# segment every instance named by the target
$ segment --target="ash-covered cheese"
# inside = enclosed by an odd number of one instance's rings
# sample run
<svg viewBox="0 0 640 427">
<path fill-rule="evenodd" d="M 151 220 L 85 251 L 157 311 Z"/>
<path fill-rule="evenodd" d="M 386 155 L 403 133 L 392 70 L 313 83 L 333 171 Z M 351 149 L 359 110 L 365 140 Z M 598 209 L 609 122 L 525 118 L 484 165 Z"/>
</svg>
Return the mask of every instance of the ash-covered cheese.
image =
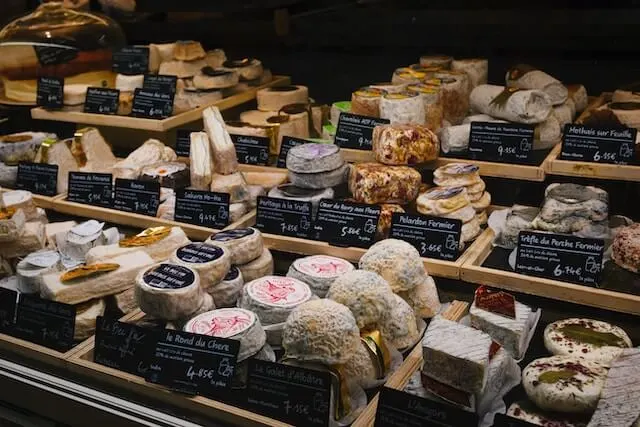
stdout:
<svg viewBox="0 0 640 427">
<path fill-rule="evenodd" d="M 351 263 L 343 259 L 335 257 L 323 255 L 315 255 L 296 259 L 290 266 L 287 276 L 295 278 L 309 285 L 313 293 L 319 297 L 324 298 L 334 280 L 343 275 L 356 269 Z"/>
<path fill-rule="evenodd" d="M 474 302 L 469 311 L 472 326 L 489 334 L 491 338 L 505 348 L 515 359 L 521 359 L 524 355 L 527 335 L 533 326 L 535 318 L 535 312 L 528 306 L 515 300 L 515 319 L 478 308 Z"/>
<path fill-rule="evenodd" d="M 389 284 L 394 292 L 400 292 L 412 289 L 427 277 L 427 273 L 419 253 L 411 244 L 397 239 L 385 239 L 371 246 L 361 258 L 358 265 L 361 269 L 375 272 L 382 276 Z"/>
<path fill-rule="evenodd" d="M 430 276 L 428 276 L 422 280 L 413 288 L 407 291 L 399 292 L 397 293 L 413 308 L 415 315 L 419 318 L 431 318 L 439 312 L 441 305 L 434 279 Z"/>
<path fill-rule="evenodd" d="M 395 294 L 393 296 L 394 303 L 390 312 L 386 319 L 382 322 L 381 329 L 384 337 L 389 341 L 391 345 L 397 349 L 405 349 L 415 344 L 419 337 L 419 332 L 417 326 L 417 321 L 412 307 L 399 296 Z"/>
<path fill-rule="evenodd" d="M 237 266 L 241 272 L 245 282 L 247 283 L 256 279 L 273 274 L 274 270 L 274 261 L 271 252 L 265 247 L 259 257 L 249 263 L 238 265 Z"/>
<path fill-rule="evenodd" d="M 2 163 L 0 163 L 0 186 L 5 187 L 15 187 L 16 181 L 17 180 L 18 166 L 13 166 Z"/>
<path fill-rule="evenodd" d="M 136 298 L 141 310 L 150 315 L 161 319 L 170 320 L 184 319 L 198 310 L 202 303 L 202 295 L 203 291 L 200 285 L 200 280 L 197 272 L 189 267 L 166 262 L 153 265 L 139 273 L 136 279 Z"/>
<path fill-rule="evenodd" d="M 240 341 L 240 347 L 237 360 L 240 362 L 256 354 L 266 344 L 266 334 L 257 316 L 250 311 L 239 308 L 222 308 L 203 313 L 189 320 L 184 327 L 184 331 L 198 334 L 231 339 Z"/>
<path fill-rule="evenodd" d="M 554 355 L 570 355 L 592 360 L 603 362 L 611 361 L 620 355 L 624 349 L 632 346 L 632 342 L 626 332 L 621 328 L 606 322 L 583 318 L 570 318 L 551 323 L 544 329 L 544 341 L 546 349 Z"/>
<path fill-rule="evenodd" d="M 288 176 L 290 183 L 300 188 L 311 189 L 321 189 L 335 187 L 345 182 L 349 174 L 350 168 L 348 164 L 343 164 L 343 165 L 334 170 L 325 172 L 311 173 L 301 173 L 289 171 Z"/>
<path fill-rule="evenodd" d="M 221 282 L 228 272 L 231 266 L 231 257 L 228 251 L 222 247 L 200 243 L 189 243 L 175 250 L 170 259 L 171 262 L 189 267 L 198 272 L 201 286 L 206 292 L 210 292 L 217 284 Z"/>
<path fill-rule="evenodd" d="M 303 201 L 311 203 L 314 217 L 317 213 L 320 200 L 325 199 L 333 199 L 334 195 L 334 190 L 331 188 L 320 189 L 316 190 L 300 188 L 291 184 L 283 184 L 270 190 L 268 194 L 269 197 Z"/>
<path fill-rule="evenodd" d="M 263 241 L 261 232 L 253 227 L 240 229 L 227 230 L 214 234 L 207 239 L 205 243 L 226 248 L 229 252 L 231 256 L 231 263 L 235 265 L 246 264 L 260 257 L 263 251 Z"/>
<path fill-rule="evenodd" d="M 598 362 L 583 359 L 578 356 L 555 356 L 533 360 L 522 372 L 522 384 L 530 400 L 542 410 L 574 414 L 586 414 L 591 413 L 595 410 L 606 380 L 608 369 L 605 365 Z"/>
<path fill-rule="evenodd" d="M 257 314 L 263 324 L 268 325 L 281 323 L 285 321 L 293 309 L 311 299 L 313 295 L 308 285 L 296 279 L 289 277 L 267 276 L 251 281 L 244 286 L 242 296 L 239 304 L 241 308 L 245 308 Z"/>
<path fill-rule="evenodd" d="M 370 327 L 377 329 L 383 324 L 395 304 L 393 291 L 386 280 L 375 272 L 363 270 L 354 270 L 336 278 L 330 287 L 326 297 L 335 301 L 349 308 L 353 314 L 360 329 Z"/>
<path fill-rule="evenodd" d="M 293 147 L 287 152 L 286 165 L 288 170 L 292 172 L 303 173 L 307 174 L 334 171 L 344 165 L 345 162 L 339 147 L 333 144 L 310 143 Z"/>
<path fill-rule="evenodd" d="M 487 368 L 489 364 L 490 349 L 492 341 L 490 336 L 483 332 L 467 326 L 446 319 L 440 316 L 435 316 L 429 325 L 422 340 L 423 354 L 423 372 L 439 381 L 469 393 L 478 393 L 484 389 L 487 377 Z"/>
<path fill-rule="evenodd" d="M 354 317 L 349 309 L 343 305 L 328 299 L 319 299 L 307 302 L 296 308 L 289 316 L 284 326 L 282 344 L 287 356 L 294 358 L 301 361 L 316 362 L 328 365 L 344 364 L 351 358 L 361 344 L 360 337 L 360 332 Z"/>
</svg>

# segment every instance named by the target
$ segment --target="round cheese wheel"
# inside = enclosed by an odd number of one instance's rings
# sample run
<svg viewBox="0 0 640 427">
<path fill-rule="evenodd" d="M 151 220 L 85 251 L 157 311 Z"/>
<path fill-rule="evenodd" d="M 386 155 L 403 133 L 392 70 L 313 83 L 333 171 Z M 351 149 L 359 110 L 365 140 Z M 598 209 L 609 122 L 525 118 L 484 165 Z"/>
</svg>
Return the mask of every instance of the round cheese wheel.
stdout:
<svg viewBox="0 0 640 427">
<path fill-rule="evenodd" d="M 296 279 L 290 277 L 270 276 L 266 276 L 247 283 L 243 289 L 242 297 L 240 301 L 240 307 L 250 310 L 258 315 L 261 321 L 265 325 L 269 325 L 281 323 L 285 321 L 292 310 L 296 307 L 310 300 L 313 295 L 308 285 Z"/>
<path fill-rule="evenodd" d="M 230 270 L 223 280 L 211 289 L 211 294 L 214 298 L 215 302 L 218 307 L 230 307 L 235 306 L 241 295 L 242 289 L 244 285 L 242 274 L 236 266 L 231 266 Z"/>
<path fill-rule="evenodd" d="M 266 342 L 266 334 L 259 320 L 255 314 L 250 311 L 239 308 L 222 308 L 203 313 L 189 320 L 184 327 L 184 331 L 203 335 L 207 335 L 216 337 L 233 339 L 240 342 L 240 347 L 237 360 L 240 362 L 254 355 L 262 349 Z"/>
<path fill-rule="evenodd" d="M 381 331 L 390 344 L 397 349 L 405 349 L 415 344 L 419 337 L 419 333 L 417 325 L 417 320 L 413 309 L 406 301 L 396 294 L 393 294 L 393 304 L 388 316 L 383 321 L 381 325 Z"/>
<path fill-rule="evenodd" d="M 342 166 L 345 162 L 339 147 L 333 144 L 312 143 L 308 143 L 293 147 L 287 152 L 286 165 L 288 170 L 293 172 L 304 173 L 314 173 L 334 171 Z"/>
<path fill-rule="evenodd" d="M 359 268 L 375 272 L 381 275 L 390 285 L 394 292 L 406 291 L 413 288 L 426 279 L 427 273 L 419 253 L 415 247 L 408 243 L 397 239 L 386 239 L 372 245 L 362 257 L 359 262 Z"/>
<path fill-rule="evenodd" d="M 624 348 L 632 347 L 632 343 L 626 332 L 621 328 L 606 322 L 596 320 L 580 318 L 570 318 L 551 323 L 544 329 L 544 343 L 547 350 L 554 355 L 570 355 L 603 362 L 611 361 L 620 355 Z"/>
<path fill-rule="evenodd" d="M 388 93 L 398 93 L 402 92 L 407 88 L 407 84 L 405 83 L 381 82 L 383 83 L 377 83 L 369 85 L 370 88 L 386 91 Z"/>
<path fill-rule="evenodd" d="M 598 362 L 586 360 L 576 356 L 555 356 L 533 360 L 522 372 L 522 383 L 528 397 L 535 405 L 544 410 L 564 413 L 581 414 L 591 413 L 595 410 L 607 376 L 608 369 L 605 365 Z"/>
<path fill-rule="evenodd" d="M 391 124 L 424 124 L 426 116 L 424 106 L 424 102 L 421 96 L 415 92 L 405 91 L 398 93 L 388 93 L 382 96 L 380 103 L 380 117 L 390 120 Z"/>
<path fill-rule="evenodd" d="M 490 193 L 485 191 L 485 192 L 481 193 L 481 196 L 478 200 L 470 202 L 472 206 L 476 212 L 481 212 L 487 209 L 491 202 L 491 197 Z"/>
<path fill-rule="evenodd" d="M 481 84 L 487 84 L 488 76 L 488 60 L 481 58 L 473 58 L 467 59 L 452 60 L 451 67 L 452 70 L 466 73 L 469 77 L 471 89 L 472 89 Z"/>
<path fill-rule="evenodd" d="M 443 186 L 447 187 L 452 186 L 471 186 L 480 182 L 479 166 L 468 163 L 453 163 L 437 168 L 434 172 L 434 183 L 439 186 Z M 478 192 L 474 189 L 470 189 L 471 192 Z"/>
<path fill-rule="evenodd" d="M 201 69 L 199 73 L 193 77 L 193 84 L 195 88 L 203 90 L 222 89 L 235 86 L 239 81 L 239 74 L 233 70 L 221 69 L 215 69 L 209 66 L 206 66 Z"/>
<path fill-rule="evenodd" d="M 147 314 L 161 319 L 174 320 L 186 318 L 198 310 L 202 303 L 202 290 L 198 273 L 194 270 L 186 266 L 168 263 L 158 263 L 140 272 L 137 277 L 135 292 L 138 305 Z"/>
<path fill-rule="evenodd" d="M 287 86 L 282 86 L 270 87 L 258 90 L 256 94 L 257 108 L 262 111 L 278 111 L 283 107 L 287 105 L 300 103 L 305 104 L 309 102 L 309 95 L 307 86 L 295 85 L 289 85 Z"/>
<path fill-rule="evenodd" d="M 223 68 L 229 69 L 238 72 L 242 80 L 253 80 L 261 77 L 264 72 L 263 66 L 260 60 L 252 58 L 246 58 L 241 60 L 228 60 L 223 63 Z"/>
<path fill-rule="evenodd" d="M 22 293 L 39 293 L 43 275 L 49 273 L 60 271 L 60 256 L 57 251 L 47 250 L 43 250 L 30 254 L 19 262 L 16 267 L 17 285 L 18 290 Z"/>
<path fill-rule="evenodd" d="M 363 87 L 352 93 L 351 102 L 351 113 L 371 117 L 380 117 L 380 101 L 382 97 L 386 92 L 382 90 L 365 87 Z"/>
<path fill-rule="evenodd" d="M 248 263 L 237 266 L 241 272 L 245 282 L 249 282 L 259 278 L 273 274 L 274 266 L 273 258 L 271 252 L 265 247 L 259 257 Z"/>
<path fill-rule="evenodd" d="M 229 252 L 231 259 L 231 264 L 237 265 L 246 264 L 260 257 L 263 252 L 263 241 L 261 232 L 254 228 L 242 228 L 244 229 L 227 230 L 214 234 L 205 241 L 205 244 L 213 245 L 223 247 Z"/>
<path fill-rule="evenodd" d="M 210 292 L 213 287 L 222 281 L 228 272 L 231 266 L 231 257 L 229 251 L 222 247 L 200 243 L 190 243 L 180 247 L 174 251 L 170 259 L 171 262 L 189 267 L 198 272 L 201 286 L 206 292 Z"/>
<path fill-rule="evenodd" d="M 350 262 L 340 258 L 324 255 L 315 255 L 297 259 L 292 263 L 288 271 L 287 276 L 295 278 L 309 285 L 313 293 L 319 297 L 324 298 L 334 280 L 343 275 L 356 269 Z"/>
<path fill-rule="evenodd" d="M 301 173 L 289 171 L 288 176 L 290 182 L 293 185 L 300 188 L 315 189 L 321 189 L 334 187 L 338 186 L 346 181 L 351 167 L 347 164 L 343 164 L 343 165 L 334 170 L 326 172 L 310 173 Z"/>
<path fill-rule="evenodd" d="M 448 69 L 451 65 L 453 58 L 447 55 L 422 55 L 419 61 L 420 65 L 424 67 L 439 67 L 443 69 Z"/>
</svg>

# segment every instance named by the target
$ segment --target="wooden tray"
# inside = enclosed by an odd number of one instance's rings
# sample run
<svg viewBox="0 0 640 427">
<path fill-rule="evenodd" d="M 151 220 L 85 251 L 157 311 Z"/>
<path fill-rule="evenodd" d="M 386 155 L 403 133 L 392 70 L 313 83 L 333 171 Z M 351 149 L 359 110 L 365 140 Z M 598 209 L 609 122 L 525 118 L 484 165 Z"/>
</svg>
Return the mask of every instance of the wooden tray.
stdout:
<svg viewBox="0 0 640 427">
<path fill-rule="evenodd" d="M 89 125 L 134 129 L 161 132 L 165 132 L 188 123 L 200 120 L 204 109 L 209 106 L 214 105 L 223 111 L 255 99 L 257 90 L 268 87 L 290 85 L 290 77 L 284 76 L 273 76 L 272 80 L 265 84 L 251 88 L 241 93 L 223 99 L 209 105 L 198 108 L 160 120 L 113 115 L 103 115 L 72 111 L 51 111 L 38 107 L 31 110 L 31 117 L 35 119 L 68 122 Z"/>
<path fill-rule="evenodd" d="M 481 266 L 493 250 L 492 241 L 495 233 L 490 229 L 486 229 L 476 241 L 474 251 L 466 257 L 461 269 L 461 279 L 470 284 L 479 284 L 488 285 L 507 290 L 518 292 L 605 309 L 613 311 L 640 315 L 640 296 L 580 285 L 567 283 L 555 280 L 523 275 L 512 271 L 505 271 Z"/>
<path fill-rule="evenodd" d="M 462 159 L 440 157 L 436 161 L 426 164 L 421 168 L 431 170 L 453 163 L 472 163 L 480 167 L 480 175 L 484 176 L 542 182 L 545 178 L 545 172 L 548 167 L 547 165 L 551 158 L 552 151 L 542 162 L 540 165 L 522 165 Z M 345 160 L 352 163 L 376 162 L 373 153 L 368 150 L 341 149 Z"/>
</svg>

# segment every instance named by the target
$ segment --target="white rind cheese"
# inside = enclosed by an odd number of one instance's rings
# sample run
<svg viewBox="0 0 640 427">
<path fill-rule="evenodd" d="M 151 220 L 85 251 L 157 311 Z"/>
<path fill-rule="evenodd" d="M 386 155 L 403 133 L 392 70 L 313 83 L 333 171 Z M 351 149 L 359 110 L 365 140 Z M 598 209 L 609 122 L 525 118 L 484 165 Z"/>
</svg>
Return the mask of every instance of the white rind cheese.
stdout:
<svg viewBox="0 0 640 427">
<path fill-rule="evenodd" d="M 391 124 L 424 124 L 426 115 L 423 100 L 419 93 L 407 91 L 398 93 L 385 93 L 380 100 L 380 117 L 386 119 L 390 120 Z"/>
<path fill-rule="evenodd" d="M 12 242 L 18 240 L 23 233 L 26 221 L 26 217 L 24 211 L 18 208 L 10 218 L 0 219 L 0 243 Z"/>
<path fill-rule="evenodd" d="M 241 295 L 244 284 L 243 276 L 239 269 L 235 266 L 232 265 L 229 271 L 222 281 L 211 289 L 210 292 L 214 299 L 217 307 L 230 307 L 235 306 Z"/>
<path fill-rule="evenodd" d="M 532 425 L 552 427 L 585 427 L 585 423 L 580 421 L 575 421 L 575 422 L 565 418 L 562 414 L 550 413 L 546 413 L 527 401 L 522 401 L 511 404 L 507 411 L 507 416 L 517 419 L 522 420 Z"/>
<path fill-rule="evenodd" d="M 213 165 L 209 140 L 207 134 L 203 132 L 192 132 L 190 136 L 190 172 L 191 188 L 198 190 L 209 190 L 211 184 L 213 171 Z"/>
<path fill-rule="evenodd" d="M 441 305 L 434 279 L 430 276 L 427 276 L 412 289 L 402 292 L 398 292 L 398 295 L 402 297 L 413 309 L 416 316 L 424 319 L 431 318 L 437 314 L 440 311 Z"/>
<path fill-rule="evenodd" d="M 223 247 L 229 251 L 231 258 L 231 263 L 235 265 L 246 264 L 258 258 L 262 255 L 264 249 L 262 235 L 260 231 L 252 227 L 232 230 L 227 230 L 214 234 L 207 239 L 204 243 Z"/>
<path fill-rule="evenodd" d="M 394 304 L 387 318 L 382 322 L 381 329 L 384 337 L 389 341 L 391 345 L 397 349 L 405 349 L 413 345 L 419 338 L 419 332 L 417 326 L 417 321 L 412 307 L 399 296 L 394 294 Z"/>
<path fill-rule="evenodd" d="M 60 233 L 66 233 L 74 227 L 79 224 L 75 221 L 65 221 L 63 222 L 57 222 L 45 224 L 45 229 L 46 247 L 53 249 L 57 249 L 56 235 Z"/>
<path fill-rule="evenodd" d="M 87 339 L 95 333 L 96 325 L 96 317 L 104 315 L 106 305 L 104 299 L 96 299 L 80 305 L 76 309 L 76 316 L 74 334 L 74 340 L 78 341 Z"/>
<path fill-rule="evenodd" d="M 313 295 L 308 285 L 296 279 L 288 277 L 271 276 L 267 276 L 249 282 L 244 286 L 242 296 L 239 303 L 240 307 L 251 311 L 255 313 L 264 325 L 271 325 L 281 323 L 285 321 L 293 309 L 311 299 Z"/>
<path fill-rule="evenodd" d="M 0 244 L 0 257 L 9 259 L 23 257 L 31 253 L 44 248 L 45 244 L 45 227 L 43 223 L 39 221 L 26 222 L 20 238 L 12 242 Z"/>
<path fill-rule="evenodd" d="M 265 247 L 259 257 L 249 263 L 238 265 L 237 266 L 241 272 L 245 282 L 246 283 L 265 276 L 272 275 L 274 271 L 274 261 L 271 252 Z"/>
<path fill-rule="evenodd" d="M 38 215 L 37 208 L 33 200 L 32 193 L 24 190 L 11 190 L 13 191 L 8 191 L 1 194 L 2 200 L 5 207 L 8 208 L 23 209 L 27 222 L 37 218 Z"/>
<path fill-rule="evenodd" d="M 382 276 L 390 285 L 394 292 L 408 291 L 427 278 L 427 273 L 419 253 L 411 244 L 397 239 L 386 239 L 372 245 L 362 257 L 359 262 L 359 268 L 375 272 Z"/>
<path fill-rule="evenodd" d="M 199 243 L 189 243 L 175 250 L 170 259 L 173 263 L 186 266 L 198 272 L 200 279 L 200 285 L 208 294 L 219 283 L 220 283 L 227 274 L 231 266 L 231 257 L 228 251 L 223 247 Z"/>
<path fill-rule="evenodd" d="M 49 273 L 42 278 L 41 291 L 41 297 L 70 304 L 76 304 L 93 299 L 115 294 L 122 292 L 131 287 L 139 271 L 154 262 L 145 252 L 137 251 L 114 258 L 111 262 L 118 264 L 119 268 L 115 270 L 96 275 L 78 279 L 65 283 L 60 280 L 61 273 Z"/>
<path fill-rule="evenodd" d="M 321 298 L 325 297 L 332 283 L 339 277 L 356 269 L 351 263 L 343 259 L 335 257 L 323 255 L 315 255 L 297 259 L 290 266 L 287 276 L 295 278 L 309 285 L 313 293 Z"/>
<path fill-rule="evenodd" d="M 18 288 L 21 293 L 39 293 L 42 281 L 42 277 L 46 274 L 60 271 L 60 255 L 55 251 L 40 251 L 30 254 L 19 262 L 16 267 L 16 275 L 18 279 Z"/>
<path fill-rule="evenodd" d="M 238 168 L 238 163 L 235 146 L 228 133 L 225 127 L 224 121 L 218 107 L 212 106 L 203 110 L 203 117 L 204 127 L 210 141 L 212 158 L 214 163 L 215 172 L 224 175 L 229 175 L 237 172 Z"/>
<path fill-rule="evenodd" d="M 441 382 L 469 393 L 477 393 L 482 391 L 486 384 L 491 342 L 491 337 L 483 332 L 467 326 L 446 319 L 440 316 L 435 316 L 429 325 L 422 340 L 423 354 L 423 372 Z"/>
</svg>

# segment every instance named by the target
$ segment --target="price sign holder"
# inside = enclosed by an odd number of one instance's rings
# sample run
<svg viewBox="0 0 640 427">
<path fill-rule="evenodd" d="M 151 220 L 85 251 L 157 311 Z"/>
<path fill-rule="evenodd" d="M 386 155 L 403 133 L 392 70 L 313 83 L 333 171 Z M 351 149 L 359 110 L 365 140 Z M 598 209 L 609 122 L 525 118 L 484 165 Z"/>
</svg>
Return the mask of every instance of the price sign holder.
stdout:
<svg viewBox="0 0 640 427">
<path fill-rule="evenodd" d="M 531 164 L 534 136 L 534 125 L 507 123 L 483 122 L 472 122 L 470 132 L 468 154 L 470 159 L 476 160 L 506 163 Z"/>
<path fill-rule="evenodd" d="M 287 155 L 290 149 L 296 146 L 305 144 L 310 142 L 312 142 L 304 139 L 287 136 L 283 136 L 280 150 L 277 161 L 277 168 L 286 168 L 286 161 Z"/>
<path fill-rule="evenodd" d="M 112 64 L 112 70 L 116 73 L 127 75 L 135 75 L 144 74 L 149 71 L 149 48 L 145 46 L 126 46 L 118 51 L 113 53 Z"/>
<path fill-rule="evenodd" d="M 175 150 L 176 154 L 180 157 L 190 157 L 190 135 L 192 132 L 196 132 L 196 130 L 188 129 L 178 129 L 176 132 L 176 137 Z"/>
<path fill-rule="evenodd" d="M 64 104 L 64 79 L 50 76 L 39 76 L 37 82 L 36 104 L 46 109 L 61 109 Z"/>
<path fill-rule="evenodd" d="M 84 107 L 84 112 L 87 113 L 112 115 L 117 113 L 119 106 L 119 99 L 120 91 L 116 89 L 94 87 L 90 87 L 87 89 Z"/>
<path fill-rule="evenodd" d="M 76 313 L 76 306 L 48 300 L 21 293 L 17 307 L 15 326 L 11 334 L 16 337 L 65 353 L 73 347 Z"/>
<path fill-rule="evenodd" d="M 420 215 L 416 215 L 401 213 L 393 213 L 390 232 L 390 238 L 394 238 L 406 241 L 412 244 L 418 251 L 422 257 L 445 260 L 448 261 L 454 261 L 458 259 L 460 247 L 460 239 L 462 224 L 460 220 Z"/>
<path fill-rule="evenodd" d="M 16 184 L 16 188 L 30 191 L 33 193 L 48 196 L 55 196 L 57 192 L 58 165 L 51 165 L 44 163 L 37 163 L 21 162 L 18 166 Z"/>
<path fill-rule="evenodd" d="M 237 157 L 238 161 L 243 164 L 266 166 L 268 164 L 270 139 L 266 137 L 248 136 L 231 134 L 230 136 L 236 149 Z"/>
<path fill-rule="evenodd" d="M 174 220 L 211 228 L 223 228 L 228 225 L 230 218 L 229 205 L 231 196 L 227 193 L 221 193 L 205 191 L 180 189 L 176 193 L 176 200 Z"/>
<path fill-rule="evenodd" d="M 145 74 L 143 82 L 143 88 L 146 89 L 155 91 L 168 93 L 175 94 L 177 86 L 177 77 L 169 75 Z"/>
<path fill-rule="evenodd" d="M 517 273 L 595 287 L 599 284 L 601 274 L 604 249 L 605 245 L 602 239 L 583 238 L 571 235 L 565 235 L 526 231 L 521 231 L 518 240 L 515 269 Z"/>
<path fill-rule="evenodd" d="M 259 196 L 258 199 L 255 227 L 265 233 L 302 238 L 310 238 L 313 234 L 312 203 L 308 202 Z"/>
<path fill-rule="evenodd" d="M 159 182 L 149 181 L 133 180 L 117 178 L 115 184 L 114 208 L 122 211 L 141 214 L 155 217 L 159 206 L 160 196 L 160 186 Z"/>
<path fill-rule="evenodd" d="M 574 124 L 566 124 L 564 130 L 561 151 L 559 156 L 560 160 L 602 163 L 607 164 L 620 164 L 624 165 L 633 163 L 635 152 L 635 144 L 637 129 L 626 128 L 608 129 L 604 129 L 596 128 Z"/>
<path fill-rule="evenodd" d="M 105 207 L 111 207 L 113 203 L 113 193 L 112 174 L 99 173 L 69 172 L 67 200 L 72 202 Z"/>
<path fill-rule="evenodd" d="M 316 236 L 317 240 L 326 241 L 335 246 L 350 246 L 367 248 L 374 243 L 377 226 L 381 210 L 379 206 L 348 202 L 329 199 L 320 200 L 315 227 Z"/>
<path fill-rule="evenodd" d="M 390 120 L 364 116 L 343 112 L 340 115 L 335 137 L 335 143 L 342 148 L 365 150 L 372 150 L 372 136 L 373 130 L 376 126 L 390 123 Z"/>
<path fill-rule="evenodd" d="M 132 111 L 132 116 L 153 119 L 164 119 L 172 115 L 175 92 L 162 91 L 158 90 L 142 88 L 136 88 L 134 92 Z"/>
</svg>

